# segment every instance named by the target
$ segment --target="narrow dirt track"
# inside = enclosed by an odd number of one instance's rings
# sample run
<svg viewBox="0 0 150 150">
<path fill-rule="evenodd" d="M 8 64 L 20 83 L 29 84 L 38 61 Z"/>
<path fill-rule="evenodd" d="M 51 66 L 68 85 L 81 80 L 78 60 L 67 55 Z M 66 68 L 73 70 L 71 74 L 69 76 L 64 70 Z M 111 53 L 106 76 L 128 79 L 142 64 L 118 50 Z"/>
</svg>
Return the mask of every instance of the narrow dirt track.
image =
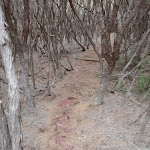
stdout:
<svg viewBox="0 0 150 150">
<path fill-rule="evenodd" d="M 24 114 L 23 119 L 23 124 L 25 145 L 25 150 L 33 149 L 38 150 L 138 150 L 134 144 L 140 126 L 139 122 L 132 125 L 128 125 L 138 117 L 142 110 L 133 103 L 122 96 L 118 94 L 112 94 L 108 93 L 105 99 L 105 103 L 101 106 L 93 108 L 91 105 L 99 88 L 100 82 L 98 76 L 99 63 L 90 61 L 76 60 L 74 66 L 74 70 L 70 72 L 67 72 L 67 74 L 63 79 L 56 83 L 53 89 L 54 96 L 48 97 L 50 96 L 38 96 L 36 99 L 37 106 L 33 112 L 28 112 L 25 108 L 21 114 Z M 87 52 L 76 54 L 76 57 L 91 58 L 95 59 L 97 58 L 94 52 L 90 50 L 85 51 Z M 150 143 L 150 134 L 145 134 L 141 143 L 139 146 L 143 148 L 148 149 L 148 144 L 144 143 Z M 147 126 L 146 131 L 150 131 L 150 126 Z"/>
</svg>

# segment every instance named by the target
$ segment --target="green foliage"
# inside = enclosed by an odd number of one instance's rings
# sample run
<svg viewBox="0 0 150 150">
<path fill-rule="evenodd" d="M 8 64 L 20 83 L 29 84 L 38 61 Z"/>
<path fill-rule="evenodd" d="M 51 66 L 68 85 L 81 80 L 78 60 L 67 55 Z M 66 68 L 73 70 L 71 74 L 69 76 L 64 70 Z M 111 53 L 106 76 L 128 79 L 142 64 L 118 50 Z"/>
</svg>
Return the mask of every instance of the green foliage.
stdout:
<svg viewBox="0 0 150 150">
<path fill-rule="evenodd" d="M 150 77 L 142 77 L 138 79 L 137 86 L 138 92 L 142 93 L 142 94 L 148 91 L 150 87 Z"/>
</svg>

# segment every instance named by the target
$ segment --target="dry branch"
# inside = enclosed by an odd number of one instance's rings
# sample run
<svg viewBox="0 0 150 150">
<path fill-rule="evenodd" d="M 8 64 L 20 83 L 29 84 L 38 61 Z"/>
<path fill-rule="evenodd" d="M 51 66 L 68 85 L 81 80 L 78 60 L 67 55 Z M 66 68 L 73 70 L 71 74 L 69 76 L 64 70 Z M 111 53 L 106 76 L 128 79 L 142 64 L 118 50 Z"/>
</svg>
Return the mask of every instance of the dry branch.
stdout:
<svg viewBox="0 0 150 150">
<path fill-rule="evenodd" d="M 84 58 L 76 57 L 75 59 L 87 61 L 99 62 L 99 60 L 97 59 L 88 58 Z"/>
<path fill-rule="evenodd" d="M 131 15 L 130 16 L 125 22 L 121 28 L 120 31 L 124 32 L 127 27 L 131 22 L 141 7 L 142 5 L 145 1 L 146 0 L 139 0 Z"/>
<path fill-rule="evenodd" d="M 140 141 L 142 136 L 144 133 L 146 126 L 147 125 L 150 118 L 150 104 L 149 102 L 149 106 L 146 112 L 146 115 L 144 120 L 142 124 L 141 123 L 140 131 L 137 138 L 136 143 L 137 144 L 139 144 Z"/>
</svg>

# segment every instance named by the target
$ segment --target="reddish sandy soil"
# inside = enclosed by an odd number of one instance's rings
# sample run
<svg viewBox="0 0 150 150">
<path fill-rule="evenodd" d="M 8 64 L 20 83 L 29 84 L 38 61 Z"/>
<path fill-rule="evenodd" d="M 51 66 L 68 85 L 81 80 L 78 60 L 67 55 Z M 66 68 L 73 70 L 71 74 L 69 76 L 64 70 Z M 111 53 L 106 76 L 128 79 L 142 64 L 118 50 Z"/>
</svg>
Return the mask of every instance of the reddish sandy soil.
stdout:
<svg viewBox="0 0 150 150">
<path fill-rule="evenodd" d="M 118 93 L 112 94 L 107 92 L 103 105 L 96 107 L 91 107 L 97 93 L 100 85 L 100 81 L 98 75 L 99 63 L 90 61 L 78 60 L 76 59 L 73 64 L 74 70 L 66 73 L 68 74 L 63 77 L 63 79 L 57 82 L 52 89 L 52 96 L 48 96 L 45 91 L 38 91 L 39 96 L 35 96 L 36 107 L 34 110 L 30 110 L 23 105 L 21 114 L 22 114 L 23 137 L 24 143 L 24 150 L 146 150 L 150 149 L 150 124 L 148 124 L 145 133 L 142 138 L 141 142 L 137 147 L 134 143 L 138 135 L 139 130 L 141 121 L 130 125 L 139 115 L 143 110 L 140 108 L 133 102 L 122 95 Z M 89 58 L 98 59 L 92 50 L 88 50 L 85 52 L 76 53 L 70 57 L 76 57 Z"/>
</svg>

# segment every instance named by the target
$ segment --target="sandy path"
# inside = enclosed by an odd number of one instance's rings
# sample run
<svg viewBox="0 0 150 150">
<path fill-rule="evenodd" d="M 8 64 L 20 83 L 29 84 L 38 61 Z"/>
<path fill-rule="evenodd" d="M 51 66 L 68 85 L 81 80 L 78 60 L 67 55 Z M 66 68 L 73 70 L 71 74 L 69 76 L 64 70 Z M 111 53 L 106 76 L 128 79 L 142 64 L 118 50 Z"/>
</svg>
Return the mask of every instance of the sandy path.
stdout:
<svg viewBox="0 0 150 150">
<path fill-rule="evenodd" d="M 74 70 L 66 73 L 68 74 L 60 81 L 55 84 L 55 88 L 52 89 L 55 94 L 54 98 L 46 96 L 41 100 L 41 97 L 38 97 L 37 102 L 37 108 L 32 112 L 27 112 L 26 108 L 23 112 L 24 115 L 23 118 L 24 131 L 25 147 L 27 149 L 43 150 L 137 150 L 137 147 L 133 144 L 139 130 L 139 122 L 132 125 L 128 125 L 141 113 L 141 109 L 137 107 L 134 103 L 124 98 L 123 96 L 114 94 L 107 94 L 105 99 L 105 103 L 101 106 L 95 108 L 89 107 L 93 102 L 95 94 L 97 93 L 99 87 L 99 83 L 98 72 L 99 64 L 96 62 L 77 60 L 74 65 Z M 138 146 L 143 148 L 141 150 L 148 149 L 148 144 L 150 147 L 150 139 L 147 131 L 150 131 L 150 127 L 148 124 L 146 131 L 146 133 L 143 137 L 142 143 Z M 97 58 L 93 51 L 88 50 L 88 51 L 77 55 L 76 57 L 92 58 L 96 59 Z"/>
</svg>

